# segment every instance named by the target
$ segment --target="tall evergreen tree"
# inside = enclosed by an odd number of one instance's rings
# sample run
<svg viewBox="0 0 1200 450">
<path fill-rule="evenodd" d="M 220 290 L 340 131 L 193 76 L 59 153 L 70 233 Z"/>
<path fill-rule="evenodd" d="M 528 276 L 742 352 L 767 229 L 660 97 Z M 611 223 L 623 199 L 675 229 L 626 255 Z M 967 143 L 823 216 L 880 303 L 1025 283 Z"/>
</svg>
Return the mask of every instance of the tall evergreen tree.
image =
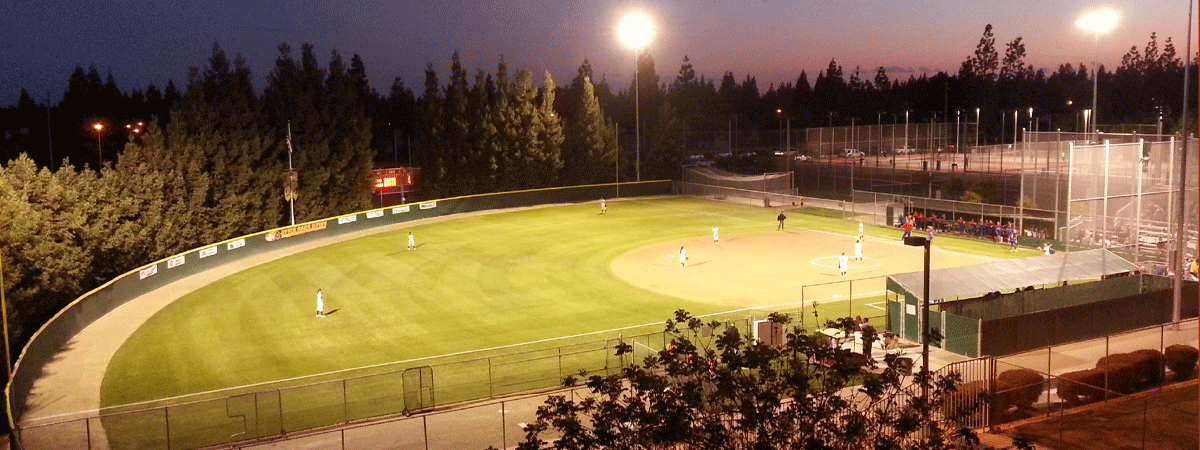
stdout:
<svg viewBox="0 0 1200 450">
<path fill-rule="evenodd" d="M 539 129 L 538 143 L 540 147 L 536 159 L 535 168 L 541 181 L 540 187 L 550 187 L 558 184 L 560 173 L 563 167 L 562 144 L 565 139 L 561 117 L 554 110 L 555 86 L 551 74 L 547 70 L 544 75 L 543 86 L 541 90 L 541 103 L 538 109 Z"/>
<path fill-rule="evenodd" d="M 658 122 L 654 125 L 648 153 L 644 154 L 643 175 L 644 180 L 676 179 L 681 175 L 680 171 L 685 158 L 685 147 L 683 123 L 679 120 L 671 103 L 668 101 L 663 103 L 658 114 Z"/>
<path fill-rule="evenodd" d="M 579 113 L 567 123 L 563 146 L 564 167 L 563 177 L 566 184 L 587 184 L 613 182 L 616 158 L 618 152 L 614 125 L 605 118 L 593 89 L 590 78 L 585 77 L 580 84 Z"/>
<path fill-rule="evenodd" d="M 240 56 L 230 62 L 218 45 L 214 44 L 208 66 L 202 70 L 195 68 L 189 71 L 188 91 L 182 101 L 172 112 L 173 120 L 167 132 L 169 146 L 186 149 L 179 157 L 198 157 L 203 163 L 203 170 L 209 174 L 211 182 L 207 187 L 205 202 L 196 219 L 207 227 L 202 231 L 205 242 L 212 242 L 277 226 L 282 219 L 279 199 L 283 192 L 279 182 L 280 165 L 276 153 L 276 141 L 263 122 L 261 102 L 253 90 L 250 71 Z"/>
<path fill-rule="evenodd" d="M 421 99 L 420 112 L 413 150 L 413 157 L 421 171 L 420 183 L 425 198 L 439 198 L 443 193 L 442 181 L 446 174 L 445 163 L 442 159 L 438 148 L 441 144 L 443 132 L 442 111 L 442 99 L 437 75 L 433 68 L 432 63 L 428 63 L 425 72 L 424 93 Z"/>
<path fill-rule="evenodd" d="M 326 217 L 364 210 L 371 207 L 372 172 L 375 153 L 371 147 L 371 121 L 366 112 L 365 98 L 359 95 L 364 92 L 370 95 L 369 87 L 363 84 L 365 73 L 357 74 L 348 71 L 339 54 L 334 50 L 328 68 L 328 76 L 323 94 L 328 108 L 322 116 L 330 139 L 330 154 L 331 172 L 328 185 L 322 192 L 330 206 Z M 364 70 L 360 61 L 356 71 Z"/>
</svg>

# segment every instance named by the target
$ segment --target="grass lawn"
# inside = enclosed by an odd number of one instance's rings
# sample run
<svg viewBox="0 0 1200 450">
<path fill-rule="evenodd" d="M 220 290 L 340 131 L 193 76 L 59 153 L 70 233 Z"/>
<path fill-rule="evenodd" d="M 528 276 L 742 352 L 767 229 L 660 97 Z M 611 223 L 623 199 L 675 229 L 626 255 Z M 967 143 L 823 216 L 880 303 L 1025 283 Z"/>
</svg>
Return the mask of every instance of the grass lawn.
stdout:
<svg viewBox="0 0 1200 450">
<path fill-rule="evenodd" d="M 434 395 L 437 405 L 553 385 L 565 374 L 615 367 L 611 346 L 617 338 L 661 332 L 662 322 L 678 309 L 736 320 L 778 309 L 804 315 L 810 325 L 814 300 L 822 319 L 858 315 L 880 318 L 884 275 L 921 270 L 920 249 L 899 245 L 899 230 L 866 225 L 870 260 L 851 264 L 851 275 L 843 280 L 835 271 L 837 253 L 852 253 L 858 222 L 802 210 L 790 210 L 787 232 L 775 232 L 777 210 L 688 198 L 611 201 L 606 215 L 598 215 L 596 204 L 556 206 L 433 222 L 322 247 L 236 273 L 174 301 L 141 326 L 119 349 L 105 372 L 101 394 L 102 407 L 114 412 L 135 401 L 169 404 L 208 399 L 212 401 L 172 408 L 172 422 L 191 414 L 229 420 L 194 420 L 194 432 L 173 425 L 171 434 L 229 436 L 242 432 L 245 419 L 264 428 L 300 429 L 404 410 L 401 389 L 410 395 Z M 941 236 L 935 242 L 935 268 L 980 263 L 987 259 L 1038 255 L 1032 250 L 1009 254 L 1004 245 Z M 432 391 L 412 389 L 403 369 L 433 366 Z M 110 436 L 144 426 L 145 419 L 105 419 Z M 315 318 L 315 291 L 322 288 L 328 318 Z M 689 266 L 683 269 L 672 257 L 683 244 L 689 249 Z M 410 230 L 419 246 L 414 252 L 405 249 Z M 710 229 L 719 225 L 722 243 L 713 244 Z"/>
</svg>

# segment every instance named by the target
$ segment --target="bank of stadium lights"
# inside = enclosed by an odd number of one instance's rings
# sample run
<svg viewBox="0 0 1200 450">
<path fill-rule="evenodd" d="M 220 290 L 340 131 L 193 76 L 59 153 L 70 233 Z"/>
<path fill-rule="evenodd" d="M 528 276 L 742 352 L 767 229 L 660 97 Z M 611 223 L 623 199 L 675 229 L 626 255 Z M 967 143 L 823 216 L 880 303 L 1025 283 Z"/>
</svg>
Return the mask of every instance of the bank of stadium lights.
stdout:
<svg viewBox="0 0 1200 450">
<path fill-rule="evenodd" d="M 1119 15 L 1110 9 L 1100 9 L 1084 15 L 1075 22 L 1077 26 L 1083 29 L 1094 33 L 1095 46 L 1098 59 L 1098 40 L 1099 34 L 1110 30 L 1116 26 L 1119 20 Z M 1093 88 L 1092 109 L 1090 121 L 1092 132 L 1096 131 L 1097 117 L 1097 99 L 1098 77 L 1098 68 L 1099 62 L 1095 61 L 1093 71 Z"/>
<path fill-rule="evenodd" d="M 634 49 L 635 61 L 634 67 L 635 77 L 634 81 L 635 101 L 635 167 L 636 181 L 640 181 L 640 105 L 638 83 L 638 57 L 640 49 L 648 43 L 653 35 L 654 29 L 653 24 L 647 16 L 639 12 L 635 12 L 625 16 L 618 25 L 618 36 L 623 43 Z"/>
</svg>

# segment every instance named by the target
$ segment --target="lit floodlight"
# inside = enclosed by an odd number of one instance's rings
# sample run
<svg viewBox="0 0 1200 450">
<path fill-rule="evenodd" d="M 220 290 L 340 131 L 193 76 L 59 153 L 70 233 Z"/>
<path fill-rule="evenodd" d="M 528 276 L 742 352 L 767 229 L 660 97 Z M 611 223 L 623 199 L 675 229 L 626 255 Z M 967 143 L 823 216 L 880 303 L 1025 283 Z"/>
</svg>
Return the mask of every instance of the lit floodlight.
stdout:
<svg viewBox="0 0 1200 450">
<path fill-rule="evenodd" d="M 640 48 L 648 43 L 653 35 L 653 25 L 648 17 L 641 13 L 633 13 L 624 17 L 621 21 L 618 27 L 618 35 L 622 42 L 635 49 Z"/>
<path fill-rule="evenodd" d="M 1110 30 L 1117 24 L 1119 17 L 1117 13 L 1111 10 L 1103 9 L 1087 14 L 1076 21 L 1076 25 L 1083 29 L 1097 33 L 1101 33 Z"/>
</svg>

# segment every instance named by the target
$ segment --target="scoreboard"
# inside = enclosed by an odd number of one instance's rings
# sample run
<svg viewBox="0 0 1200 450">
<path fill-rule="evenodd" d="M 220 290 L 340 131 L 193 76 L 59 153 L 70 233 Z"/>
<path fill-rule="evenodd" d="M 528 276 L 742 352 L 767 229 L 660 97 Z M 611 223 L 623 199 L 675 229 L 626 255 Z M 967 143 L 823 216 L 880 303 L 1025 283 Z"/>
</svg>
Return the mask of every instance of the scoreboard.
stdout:
<svg viewBox="0 0 1200 450">
<path fill-rule="evenodd" d="M 407 167 L 402 167 L 398 168 L 394 168 L 374 169 L 374 192 L 377 194 L 407 192 L 415 191 L 415 182 L 417 177 L 418 169 Z"/>
</svg>

